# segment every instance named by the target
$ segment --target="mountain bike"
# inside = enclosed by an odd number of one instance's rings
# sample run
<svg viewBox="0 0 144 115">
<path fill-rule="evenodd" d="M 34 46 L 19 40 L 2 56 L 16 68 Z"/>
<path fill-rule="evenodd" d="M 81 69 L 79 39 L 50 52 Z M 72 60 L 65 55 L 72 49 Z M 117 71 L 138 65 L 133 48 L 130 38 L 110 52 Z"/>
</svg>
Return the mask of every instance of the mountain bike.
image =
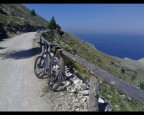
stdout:
<svg viewBox="0 0 144 115">
<path fill-rule="evenodd" d="M 62 65 L 61 67 L 60 63 L 58 59 L 56 59 L 55 55 L 58 49 L 59 49 L 61 48 L 56 45 L 52 44 L 49 45 L 45 43 L 37 42 L 38 43 L 42 45 L 43 47 L 44 45 L 44 51 L 41 56 L 38 56 L 35 61 L 34 68 L 34 72 L 36 76 L 36 77 L 40 79 L 44 77 L 44 75 L 47 75 L 48 77 L 48 88 L 52 90 L 52 91 L 56 91 L 59 86 L 61 85 L 62 79 Z M 53 55 L 51 51 L 54 46 L 55 50 L 54 54 Z"/>
</svg>

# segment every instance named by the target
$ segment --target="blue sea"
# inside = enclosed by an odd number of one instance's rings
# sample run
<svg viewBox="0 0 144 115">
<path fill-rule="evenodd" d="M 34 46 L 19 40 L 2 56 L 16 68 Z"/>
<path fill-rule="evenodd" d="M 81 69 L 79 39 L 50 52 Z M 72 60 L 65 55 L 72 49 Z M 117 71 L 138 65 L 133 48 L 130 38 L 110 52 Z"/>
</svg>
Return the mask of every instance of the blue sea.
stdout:
<svg viewBox="0 0 144 115">
<path fill-rule="evenodd" d="M 99 50 L 107 54 L 118 57 L 123 58 L 127 57 L 132 59 L 137 60 L 144 57 L 144 35 L 139 35 L 117 34 L 86 34 L 74 33 L 74 35 L 75 35 L 81 39 L 87 42 L 91 43 Z"/>
</svg>

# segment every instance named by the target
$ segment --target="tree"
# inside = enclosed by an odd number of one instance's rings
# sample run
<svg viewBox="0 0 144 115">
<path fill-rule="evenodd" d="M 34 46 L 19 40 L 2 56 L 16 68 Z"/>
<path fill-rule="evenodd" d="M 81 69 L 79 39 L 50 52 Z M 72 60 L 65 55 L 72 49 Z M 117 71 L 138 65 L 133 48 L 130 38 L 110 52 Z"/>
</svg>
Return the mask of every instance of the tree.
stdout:
<svg viewBox="0 0 144 115">
<path fill-rule="evenodd" d="M 54 17 L 53 15 L 49 23 L 48 22 L 48 26 L 50 29 L 54 29 L 55 30 L 56 29 L 61 30 L 61 29 L 60 25 L 57 24 Z"/>
<path fill-rule="evenodd" d="M 55 27 L 59 30 L 61 30 L 61 29 L 60 25 L 56 24 L 57 27 Z"/>
<path fill-rule="evenodd" d="M 55 20 L 53 15 L 52 17 L 49 23 L 48 22 L 48 27 L 51 29 L 56 29 L 57 27 L 56 21 Z"/>
<path fill-rule="evenodd" d="M 34 8 L 31 12 L 32 17 L 33 16 L 37 16 L 36 15 Z"/>
<path fill-rule="evenodd" d="M 48 26 L 49 28 L 56 31 L 59 35 L 63 35 L 64 33 L 65 32 L 61 31 L 61 29 L 60 25 L 56 23 L 54 16 L 53 15 L 50 21 L 49 20 Z"/>
</svg>

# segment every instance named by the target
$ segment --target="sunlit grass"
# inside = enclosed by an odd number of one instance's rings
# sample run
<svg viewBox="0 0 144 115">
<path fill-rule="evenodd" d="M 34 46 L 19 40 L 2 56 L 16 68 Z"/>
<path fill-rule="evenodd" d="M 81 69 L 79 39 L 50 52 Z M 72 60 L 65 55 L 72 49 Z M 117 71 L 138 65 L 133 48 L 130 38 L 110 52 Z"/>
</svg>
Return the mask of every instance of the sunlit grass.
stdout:
<svg viewBox="0 0 144 115">
<path fill-rule="evenodd" d="M 121 62 L 116 58 L 108 55 L 95 49 L 92 45 L 89 44 L 84 42 L 78 38 L 77 38 L 74 36 L 67 33 L 64 33 L 64 35 L 62 37 L 58 35 L 49 33 L 46 33 L 45 35 L 49 41 L 59 44 L 60 46 L 74 55 L 77 55 L 86 60 L 105 70 L 109 73 L 119 78 L 129 82 L 136 85 L 137 73 L 134 71 L 122 66 Z M 102 91 L 101 95 L 105 100 L 106 98 L 107 102 L 111 103 L 113 108 L 113 111 L 144 111 L 144 105 L 134 101 L 130 100 L 108 85 L 103 83 L 102 86 Z M 72 72 L 86 81 L 87 79 L 87 82 L 90 76 L 91 78 L 91 73 L 79 64 L 69 59 L 68 59 L 64 61 L 66 61 L 67 66 L 72 67 L 76 69 L 77 70 Z M 136 78 L 132 79 L 132 77 L 133 76 Z"/>
</svg>

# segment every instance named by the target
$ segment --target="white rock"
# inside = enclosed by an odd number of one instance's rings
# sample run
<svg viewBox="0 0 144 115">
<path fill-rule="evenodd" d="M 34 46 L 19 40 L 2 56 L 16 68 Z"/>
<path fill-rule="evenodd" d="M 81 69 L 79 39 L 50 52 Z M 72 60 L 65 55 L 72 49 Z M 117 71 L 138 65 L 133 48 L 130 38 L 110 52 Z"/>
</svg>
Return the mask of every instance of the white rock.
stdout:
<svg viewBox="0 0 144 115">
<path fill-rule="evenodd" d="M 109 103 L 105 108 L 105 111 L 110 111 L 108 112 L 112 111 L 112 107 Z"/>
<path fill-rule="evenodd" d="M 68 86 L 67 89 L 69 92 L 73 93 L 78 91 L 76 86 L 72 85 L 70 86 Z"/>
<path fill-rule="evenodd" d="M 125 97 L 125 95 L 121 95 L 121 98 L 124 99 Z"/>
<path fill-rule="evenodd" d="M 101 98 L 99 98 L 98 101 L 100 103 L 105 103 L 103 99 Z"/>
<path fill-rule="evenodd" d="M 65 68 L 68 68 L 66 65 Z"/>
<path fill-rule="evenodd" d="M 132 100 L 129 96 L 128 99 L 129 100 L 131 101 Z"/>
<path fill-rule="evenodd" d="M 71 91 L 71 86 L 68 86 L 67 89 L 70 93 Z"/>
<path fill-rule="evenodd" d="M 72 100 L 75 100 L 77 98 L 73 97 L 72 96 Z"/>
<path fill-rule="evenodd" d="M 80 110 L 83 111 L 88 111 L 88 109 L 82 109 L 84 110 Z"/>
<path fill-rule="evenodd" d="M 58 65 L 54 65 L 52 68 L 52 70 L 58 70 L 59 66 Z"/>
<path fill-rule="evenodd" d="M 81 107 L 80 106 L 81 104 L 77 102 L 78 103 L 73 103 L 73 108 Z"/>
<path fill-rule="evenodd" d="M 80 93 L 77 94 L 78 98 L 82 98 L 84 96 Z"/>
<path fill-rule="evenodd" d="M 112 98 L 112 96 L 111 95 L 107 95 L 107 97 Z"/>
<path fill-rule="evenodd" d="M 77 87 L 75 87 L 72 91 L 75 93 L 79 92 L 78 91 Z"/>
<path fill-rule="evenodd" d="M 49 54 L 53 57 L 54 54 L 52 53 Z"/>
<path fill-rule="evenodd" d="M 82 84 L 82 80 L 78 79 L 80 78 L 75 77 L 72 79 L 74 84 L 77 85 L 81 85 Z"/>
<path fill-rule="evenodd" d="M 80 101 L 78 99 L 74 99 L 73 102 L 74 103 L 78 103 Z"/>
<path fill-rule="evenodd" d="M 74 93 L 70 93 L 70 95 L 74 95 Z"/>
<path fill-rule="evenodd" d="M 65 72 L 67 70 L 69 70 L 69 68 L 65 68 Z"/>
<path fill-rule="evenodd" d="M 73 75 L 70 73 L 66 73 L 66 77 L 69 77 Z"/>
<path fill-rule="evenodd" d="M 88 109 L 88 103 L 86 102 L 83 103 L 84 109 Z"/>
<path fill-rule="evenodd" d="M 89 90 L 89 87 L 85 84 L 81 84 L 81 90 Z"/>
<path fill-rule="evenodd" d="M 68 73 L 69 69 L 65 69 L 65 73 Z"/>
<path fill-rule="evenodd" d="M 100 84 L 102 84 L 102 81 L 100 79 Z"/>
<path fill-rule="evenodd" d="M 82 85 L 76 85 L 74 86 L 78 89 L 76 90 L 79 91 L 83 90 L 81 86 Z"/>
<path fill-rule="evenodd" d="M 70 81 L 65 81 L 64 87 L 68 87 L 71 83 Z"/>
<path fill-rule="evenodd" d="M 81 98 L 80 103 L 82 103 L 87 102 L 88 98 L 88 96 L 83 96 L 83 98 Z"/>
<path fill-rule="evenodd" d="M 118 108 L 118 105 L 115 105 L 116 108 Z"/>
<path fill-rule="evenodd" d="M 80 109 L 81 108 L 76 108 L 75 111 L 79 111 Z"/>
<path fill-rule="evenodd" d="M 89 90 L 84 90 L 82 91 L 77 92 L 84 95 L 88 95 L 89 94 Z"/>
</svg>

